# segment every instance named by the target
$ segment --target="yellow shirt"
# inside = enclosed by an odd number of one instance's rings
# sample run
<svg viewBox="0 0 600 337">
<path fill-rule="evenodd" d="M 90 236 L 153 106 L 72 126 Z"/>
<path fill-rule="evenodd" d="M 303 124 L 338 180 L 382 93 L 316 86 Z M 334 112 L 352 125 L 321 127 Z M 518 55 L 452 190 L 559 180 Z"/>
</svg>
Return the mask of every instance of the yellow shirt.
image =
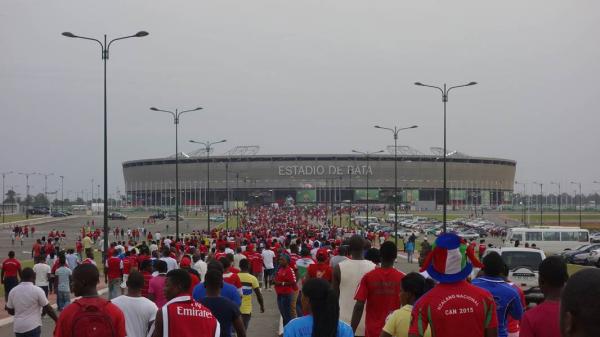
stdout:
<svg viewBox="0 0 600 337">
<path fill-rule="evenodd" d="M 238 273 L 238 278 L 239 276 L 242 286 L 242 300 L 240 308 L 240 312 L 243 314 L 252 314 L 252 293 L 254 289 L 259 288 L 259 284 L 257 278 L 249 273 L 245 273 L 241 272 L 242 273 Z"/>
<path fill-rule="evenodd" d="M 91 237 L 85 236 L 82 241 L 83 247 L 85 249 L 91 248 L 93 244 Z"/>
<path fill-rule="evenodd" d="M 396 310 L 391 314 L 390 314 L 386 320 L 385 325 L 382 330 L 395 337 L 407 337 L 410 324 L 412 305 L 406 305 Z M 429 326 L 425 332 L 424 337 L 431 337 L 431 333 L 429 328 Z"/>
</svg>

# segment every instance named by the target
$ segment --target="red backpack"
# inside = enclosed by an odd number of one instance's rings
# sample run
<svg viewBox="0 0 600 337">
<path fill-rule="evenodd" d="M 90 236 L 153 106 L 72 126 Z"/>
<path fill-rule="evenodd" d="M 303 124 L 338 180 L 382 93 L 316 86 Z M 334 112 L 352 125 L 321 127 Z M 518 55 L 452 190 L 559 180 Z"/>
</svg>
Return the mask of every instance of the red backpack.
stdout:
<svg viewBox="0 0 600 337">
<path fill-rule="evenodd" d="M 79 310 L 73 317 L 72 336 L 83 337 L 117 337 L 117 332 L 110 317 L 105 312 L 104 307 L 111 302 L 98 298 L 92 303 L 81 304 L 79 300 L 72 303 L 77 305 Z"/>
</svg>

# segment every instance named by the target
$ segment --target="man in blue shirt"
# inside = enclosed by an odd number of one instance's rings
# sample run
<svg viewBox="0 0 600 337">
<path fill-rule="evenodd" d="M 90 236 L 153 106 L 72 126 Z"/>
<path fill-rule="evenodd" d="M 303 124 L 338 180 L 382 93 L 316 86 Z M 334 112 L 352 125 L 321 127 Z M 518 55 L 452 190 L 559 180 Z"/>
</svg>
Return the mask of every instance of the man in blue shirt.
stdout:
<svg viewBox="0 0 600 337">
<path fill-rule="evenodd" d="M 496 304 L 496 308 L 498 323 L 498 337 L 508 337 L 507 325 L 508 315 L 517 320 L 521 319 L 524 310 L 518 292 L 509 284 L 503 279 L 503 273 L 505 273 L 506 265 L 499 254 L 496 252 L 490 252 L 483 260 L 484 268 L 482 269 L 483 275 L 473 280 L 472 284 L 488 291 L 493 295 Z"/>
<path fill-rule="evenodd" d="M 236 287 L 228 283 L 224 282 L 220 293 L 221 296 L 231 300 L 232 302 L 236 303 L 238 307 L 241 305 L 241 297 Z M 199 302 L 206 297 L 206 289 L 204 283 L 200 283 L 194 287 L 193 291 L 192 296 L 195 300 Z M 222 275 L 224 271 L 223 267 L 221 263 L 217 261 L 211 261 L 207 266 L 207 272 L 211 270 L 215 270 L 219 271 Z"/>
</svg>

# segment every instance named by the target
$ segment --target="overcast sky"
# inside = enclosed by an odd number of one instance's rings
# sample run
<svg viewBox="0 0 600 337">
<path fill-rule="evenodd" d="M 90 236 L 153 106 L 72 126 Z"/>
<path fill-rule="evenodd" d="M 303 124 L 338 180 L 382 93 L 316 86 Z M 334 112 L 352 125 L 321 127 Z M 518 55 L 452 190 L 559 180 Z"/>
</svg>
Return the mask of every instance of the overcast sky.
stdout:
<svg viewBox="0 0 600 337">
<path fill-rule="evenodd" d="M 260 145 L 260 154 L 310 153 L 348 153 L 352 150 L 380 150 L 393 143 L 391 134 L 372 128 L 373 124 L 406 126 L 418 123 L 419 128 L 402 133 L 398 142 L 428 153 L 431 146 L 442 146 L 443 113 L 440 92 L 412 85 L 416 81 L 440 85 L 478 81 L 479 85 L 452 91 L 448 102 L 448 148 L 473 155 L 517 160 L 517 181 L 562 181 L 563 191 L 574 192 L 569 180 L 583 181 L 585 193 L 600 190 L 600 185 L 591 182 L 599 179 L 600 121 L 598 110 L 600 67 L 600 2 L 591 0 L 465 1 L 332 0 L 146 1 L 46 1 L 0 0 L 0 170 L 49 172 L 65 176 L 65 191 L 79 191 L 102 179 L 102 64 L 99 46 L 90 41 L 64 38 L 61 31 L 99 38 L 106 32 L 110 39 L 147 29 L 147 37 L 113 43 L 108 67 L 109 137 L 109 194 L 123 186 L 122 161 L 167 156 L 174 152 L 173 120 L 168 114 L 148 110 L 151 105 L 165 109 L 204 107 L 204 110 L 183 115 L 180 130 L 180 149 L 186 153 L 196 149 L 187 139 L 213 140 L 228 139 L 215 153 L 222 153 L 237 145 Z M 6 184 L 24 192 L 25 178 L 12 174 Z M 43 177 L 32 177 L 33 192 L 42 191 Z M 58 189 L 58 178 L 49 178 L 49 190 Z"/>
</svg>

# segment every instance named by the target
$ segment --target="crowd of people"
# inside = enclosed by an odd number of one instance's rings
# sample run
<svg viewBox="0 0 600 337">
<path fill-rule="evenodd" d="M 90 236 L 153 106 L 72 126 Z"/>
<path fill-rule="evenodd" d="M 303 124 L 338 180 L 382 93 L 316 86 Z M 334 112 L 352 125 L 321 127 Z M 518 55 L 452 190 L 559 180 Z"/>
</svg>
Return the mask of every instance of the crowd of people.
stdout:
<svg viewBox="0 0 600 337">
<path fill-rule="evenodd" d="M 398 248 L 392 241 L 369 240 L 374 234 L 327 223 L 325 208 L 261 207 L 243 215 L 238 227 L 228 231 L 218 227 L 210 232 L 193 231 L 177 238 L 149 233 L 144 229 L 127 230 L 114 228 L 111 234 L 113 238 L 103 262 L 95 259 L 94 245 L 100 238 L 98 230 L 89 225 L 82 227 L 82 237 L 76 246 L 65 249 L 53 240 L 39 239 L 31 250 L 36 264 L 31 268 L 23 268 L 12 251 L 2 265 L 2 281 L 5 291 L 7 312 L 15 316 L 13 327 L 16 336 L 40 336 L 41 315 L 46 315 L 56 322 L 54 336 L 166 336 L 179 337 L 198 336 L 245 337 L 254 315 L 265 312 L 264 295 L 275 296 L 282 330 L 273 333 L 289 337 L 389 337 L 530 336 L 600 336 L 600 325 L 595 318 L 600 312 L 600 269 L 586 269 L 569 277 L 565 262 L 558 256 L 547 257 L 539 266 L 539 283 L 545 298 L 543 303 L 527 310 L 522 291 L 508 279 L 508 267 L 499 254 L 491 252 L 481 258 L 480 246 L 469 244 L 453 233 L 440 234 L 433 243 L 421 245 L 420 272 L 401 271 L 397 268 Z M 49 304 L 49 293 L 56 293 L 58 316 Z M 103 277 L 108 291 L 107 300 L 97 292 Z M 470 279 L 474 267 L 482 268 L 477 277 Z M 408 240 L 410 252 L 414 252 L 416 241 Z M 259 310 L 254 309 L 253 296 L 259 304 Z"/>
</svg>

